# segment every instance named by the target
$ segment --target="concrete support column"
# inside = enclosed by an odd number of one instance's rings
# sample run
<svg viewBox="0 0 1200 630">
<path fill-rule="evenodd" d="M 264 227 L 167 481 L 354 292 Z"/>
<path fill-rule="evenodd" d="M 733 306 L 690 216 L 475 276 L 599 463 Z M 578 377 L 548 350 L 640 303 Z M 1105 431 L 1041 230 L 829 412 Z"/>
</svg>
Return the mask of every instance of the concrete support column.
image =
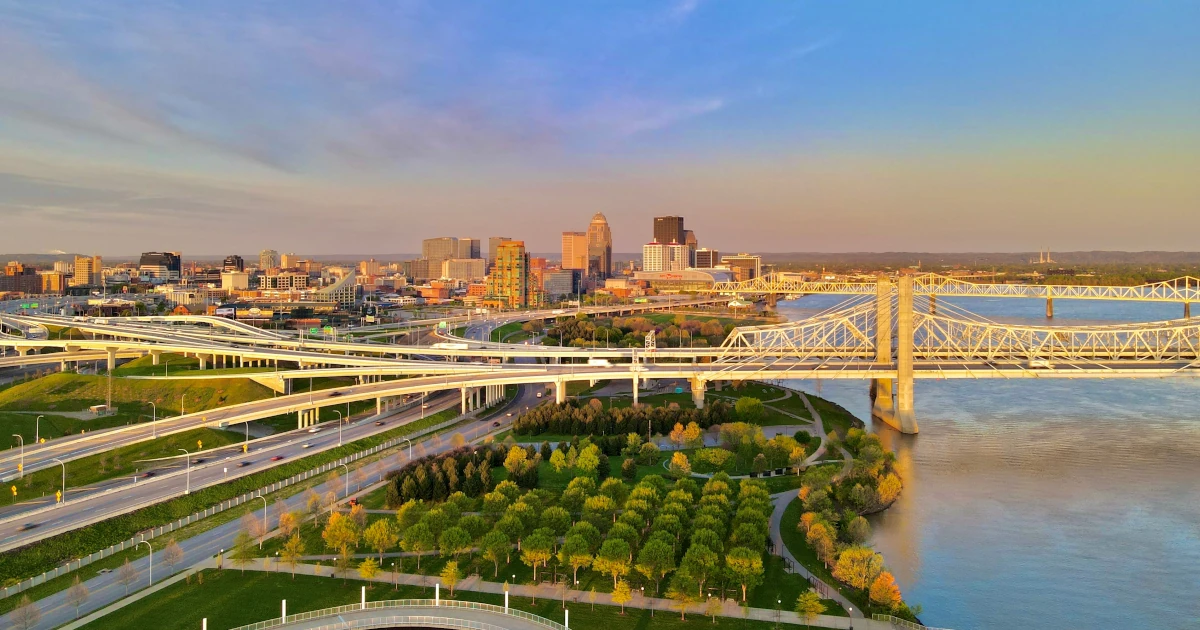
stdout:
<svg viewBox="0 0 1200 630">
<path fill-rule="evenodd" d="M 897 317 L 898 322 L 897 329 L 898 340 L 897 355 L 898 388 L 897 392 L 896 419 L 897 428 L 903 433 L 914 434 L 918 432 L 914 409 L 914 374 L 913 370 L 914 350 L 913 276 L 904 276 L 900 279 L 899 290 L 899 301 Z"/>
<path fill-rule="evenodd" d="M 460 388 L 460 396 L 461 400 L 460 407 L 460 413 L 465 415 L 468 411 L 468 402 L 466 390 L 465 386 Z"/>
<path fill-rule="evenodd" d="M 703 409 L 705 400 L 705 390 L 706 386 L 705 381 L 697 377 L 690 378 L 692 401 L 697 409 Z"/>
<path fill-rule="evenodd" d="M 559 380 L 554 383 L 555 395 L 555 401 L 558 405 L 566 402 L 566 381 Z"/>
<path fill-rule="evenodd" d="M 640 385 L 638 376 L 636 374 L 633 379 L 633 406 L 636 407 L 639 405 L 639 389 Z"/>
<path fill-rule="evenodd" d="M 150 353 L 152 361 L 152 366 L 157 366 L 160 364 L 161 356 L 161 351 L 152 350 Z"/>
<path fill-rule="evenodd" d="M 1186 319 L 1191 317 L 1190 312 L 1190 304 L 1189 302 L 1185 302 L 1183 306 L 1184 306 L 1184 313 L 1183 317 Z"/>
<path fill-rule="evenodd" d="M 892 301 L 893 287 L 890 279 L 881 275 L 877 280 L 875 335 L 875 364 L 891 368 L 894 338 L 892 310 Z M 872 415 L 890 425 L 894 424 L 893 380 L 889 379 L 874 379 L 869 386 L 872 403 Z"/>
<path fill-rule="evenodd" d="M 381 397 L 377 397 L 376 402 L 376 411 L 377 415 L 383 413 L 383 401 Z"/>
<path fill-rule="evenodd" d="M 1049 296 L 1046 301 L 1046 318 L 1051 319 L 1054 317 L 1053 298 Z"/>
<path fill-rule="evenodd" d="M 204 355 L 197 354 L 197 358 L 199 362 L 199 370 L 206 370 L 206 361 Z"/>
<path fill-rule="evenodd" d="M 297 428 L 300 429 L 304 428 L 304 410 L 297 410 L 297 419 L 298 421 Z"/>
<path fill-rule="evenodd" d="M 113 371 L 116 367 L 117 349 L 115 348 L 106 348 L 107 358 L 107 368 L 109 372 Z"/>
</svg>

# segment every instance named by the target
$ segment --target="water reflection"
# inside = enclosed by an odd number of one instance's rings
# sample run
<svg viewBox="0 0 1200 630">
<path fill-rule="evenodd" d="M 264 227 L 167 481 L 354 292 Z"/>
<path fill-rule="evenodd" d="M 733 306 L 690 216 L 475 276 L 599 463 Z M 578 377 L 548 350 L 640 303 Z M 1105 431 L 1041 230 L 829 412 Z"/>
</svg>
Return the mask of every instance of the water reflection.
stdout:
<svg viewBox="0 0 1200 630">
<path fill-rule="evenodd" d="M 884 426 L 878 430 L 885 443 L 896 451 L 906 490 L 893 508 L 873 519 L 875 545 L 884 553 L 908 599 L 925 605 L 925 623 L 955 628 L 1200 628 L 1200 469 L 1200 413 L 1196 412 L 1200 381 L 1188 379 L 1116 380 L 917 381 L 916 404 L 922 434 L 904 437 Z M 1056 324 L 1163 320 L 1181 316 L 1180 305 L 1066 301 L 1056 300 Z M 1042 301 L 963 299 L 952 303 L 998 321 L 1045 322 Z M 864 419 L 870 415 L 865 383 L 850 381 L 792 381 L 794 385 L 832 399 Z M 814 296 L 781 305 L 780 311 L 794 320 L 841 301 L 835 296 Z"/>
</svg>

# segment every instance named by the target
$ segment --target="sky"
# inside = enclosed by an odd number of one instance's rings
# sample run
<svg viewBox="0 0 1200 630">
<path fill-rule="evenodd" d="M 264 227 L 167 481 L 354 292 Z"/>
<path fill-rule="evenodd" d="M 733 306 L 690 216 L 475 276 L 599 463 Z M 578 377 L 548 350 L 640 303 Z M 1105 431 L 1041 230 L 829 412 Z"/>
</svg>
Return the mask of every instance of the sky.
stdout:
<svg viewBox="0 0 1200 630">
<path fill-rule="evenodd" d="M 215 254 L 273 249 L 306 255 L 417 252 L 422 238 L 450 235 L 519 237 L 534 251 L 557 251 L 562 231 L 583 231 L 596 211 L 608 216 L 617 252 L 633 252 L 650 239 L 653 215 L 681 214 L 702 245 L 725 251 L 887 251 L 1200 250 L 1200 2 L 1071 0 L 1052 2 L 696 0 L 574 2 L 262 1 L 0 2 L 0 253 L 84 252 L 117 255 L 163 250 Z"/>
</svg>

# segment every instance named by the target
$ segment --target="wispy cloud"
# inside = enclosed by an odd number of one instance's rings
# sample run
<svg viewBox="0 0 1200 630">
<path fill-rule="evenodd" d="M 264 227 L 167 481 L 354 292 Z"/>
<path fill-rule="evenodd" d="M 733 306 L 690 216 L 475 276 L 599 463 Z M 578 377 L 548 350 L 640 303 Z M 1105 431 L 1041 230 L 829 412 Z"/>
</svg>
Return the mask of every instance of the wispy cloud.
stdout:
<svg viewBox="0 0 1200 630">
<path fill-rule="evenodd" d="M 726 100 L 718 97 L 684 100 L 676 102 L 656 100 L 636 99 L 612 99 L 600 102 L 596 106 L 581 114 L 580 120 L 585 124 L 620 137 L 628 137 L 643 133 L 661 130 L 709 114 L 722 110 L 726 105 Z"/>
<path fill-rule="evenodd" d="M 702 0 L 677 0 L 669 10 L 669 17 L 675 20 L 680 21 L 686 19 L 698 9 Z"/>
</svg>

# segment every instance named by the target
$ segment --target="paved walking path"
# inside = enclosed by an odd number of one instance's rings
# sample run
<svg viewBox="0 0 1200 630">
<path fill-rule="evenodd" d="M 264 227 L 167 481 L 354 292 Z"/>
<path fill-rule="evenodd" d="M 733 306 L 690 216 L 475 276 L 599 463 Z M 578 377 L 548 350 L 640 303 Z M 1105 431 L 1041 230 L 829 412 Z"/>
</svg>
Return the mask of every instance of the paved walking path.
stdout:
<svg viewBox="0 0 1200 630">
<path fill-rule="evenodd" d="M 814 575 L 798 562 L 784 543 L 781 534 L 781 524 L 783 514 L 787 507 L 798 495 L 798 489 L 770 495 L 775 504 L 770 520 L 770 534 L 772 542 L 780 555 L 791 563 L 794 571 L 812 583 L 816 585 L 823 598 L 836 600 L 854 619 L 862 618 L 863 614 L 841 594 L 838 590 Z"/>
</svg>

